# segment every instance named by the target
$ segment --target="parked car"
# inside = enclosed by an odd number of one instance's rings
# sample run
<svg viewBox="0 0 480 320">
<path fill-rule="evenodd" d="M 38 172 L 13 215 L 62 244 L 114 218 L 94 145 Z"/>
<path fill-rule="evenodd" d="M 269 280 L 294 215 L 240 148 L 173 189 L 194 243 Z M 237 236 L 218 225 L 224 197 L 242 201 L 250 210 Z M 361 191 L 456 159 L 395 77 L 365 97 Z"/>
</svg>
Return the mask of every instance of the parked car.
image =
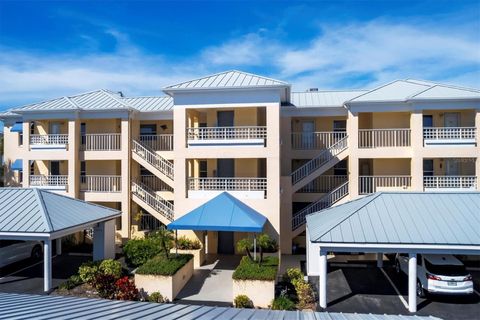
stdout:
<svg viewBox="0 0 480 320">
<path fill-rule="evenodd" d="M 42 256 L 43 251 L 42 248 L 42 243 L 38 241 L 29 241 L 7 240 L 0 240 L 0 267 L 3 267 L 12 263 L 20 261 L 26 259 L 30 258 L 34 260 L 39 260 Z"/>
<path fill-rule="evenodd" d="M 443 294 L 474 294 L 472 277 L 466 269 L 462 262 L 452 255 L 425 255 L 417 254 L 417 296 L 424 297 L 426 293 Z M 399 274 L 401 270 L 408 275 L 408 254 L 397 254 L 395 262 L 396 270 Z"/>
</svg>

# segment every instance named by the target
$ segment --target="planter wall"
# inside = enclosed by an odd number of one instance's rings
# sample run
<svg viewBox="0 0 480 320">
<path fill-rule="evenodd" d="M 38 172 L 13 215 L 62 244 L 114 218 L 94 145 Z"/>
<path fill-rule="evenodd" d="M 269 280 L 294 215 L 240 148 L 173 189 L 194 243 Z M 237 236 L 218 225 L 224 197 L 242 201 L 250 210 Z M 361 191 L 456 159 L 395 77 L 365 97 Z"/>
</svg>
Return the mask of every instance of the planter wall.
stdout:
<svg viewBox="0 0 480 320">
<path fill-rule="evenodd" d="M 150 294 L 154 292 L 160 292 L 163 296 L 167 298 L 171 301 L 175 298 L 191 277 L 193 273 L 193 258 L 187 264 L 180 269 L 172 276 L 146 275 L 139 274 L 135 274 L 134 278 L 136 287 L 140 290 L 141 288 L 146 294 Z"/>
<path fill-rule="evenodd" d="M 181 254 L 191 254 L 194 256 L 193 259 L 193 263 L 194 269 L 196 269 L 203 265 L 203 264 L 205 261 L 205 252 L 204 248 L 200 248 L 202 249 L 190 250 L 182 250 L 178 249 L 178 253 Z M 175 249 L 171 249 L 170 253 L 175 253 Z"/>
<path fill-rule="evenodd" d="M 253 303 L 255 307 L 268 308 L 274 298 L 275 294 L 275 281 L 248 280 L 233 280 L 233 299 L 238 295 L 245 295 L 249 297 Z"/>
</svg>

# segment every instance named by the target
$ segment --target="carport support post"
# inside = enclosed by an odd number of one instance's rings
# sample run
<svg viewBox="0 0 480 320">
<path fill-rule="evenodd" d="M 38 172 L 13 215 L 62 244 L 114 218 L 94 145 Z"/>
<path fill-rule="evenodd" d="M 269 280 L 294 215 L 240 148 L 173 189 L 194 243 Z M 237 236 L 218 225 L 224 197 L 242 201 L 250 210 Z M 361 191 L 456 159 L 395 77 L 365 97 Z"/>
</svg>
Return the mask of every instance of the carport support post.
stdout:
<svg viewBox="0 0 480 320">
<path fill-rule="evenodd" d="M 57 238 L 56 241 L 56 255 L 61 255 L 62 253 L 62 240 L 61 238 Z"/>
<path fill-rule="evenodd" d="M 416 292 L 417 274 L 417 257 L 416 253 L 411 253 L 409 254 L 408 265 L 408 307 L 410 312 L 416 312 L 417 310 Z"/>
<path fill-rule="evenodd" d="M 256 249 L 257 245 L 256 240 L 256 233 L 254 233 L 254 246 L 253 244 L 254 248 L 254 261 L 256 261 Z"/>
<path fill-rule="evenodd" d="M 377 253 L 377 267 L 379 268 L 383 268 L 383 253 Z"/>
<path fill-rule="evenodd" d="M 324 249 L 320 249 L 320 257 L 319 261 L 320 265 L 319 280 L 319 304 L 321 308 L 325 309 L 327 306 L 327 257 L 327 253 Z"/>
<path fill-rule="evenodd" d="M 52 280 L 52 267 L 51 263 L 52 249 L 52 243 L 50 239 L 45 239 L 47 240 L 44 240 L 44 275 L 44 292 L 49 292 L 51 288 Z"/>
</svg>

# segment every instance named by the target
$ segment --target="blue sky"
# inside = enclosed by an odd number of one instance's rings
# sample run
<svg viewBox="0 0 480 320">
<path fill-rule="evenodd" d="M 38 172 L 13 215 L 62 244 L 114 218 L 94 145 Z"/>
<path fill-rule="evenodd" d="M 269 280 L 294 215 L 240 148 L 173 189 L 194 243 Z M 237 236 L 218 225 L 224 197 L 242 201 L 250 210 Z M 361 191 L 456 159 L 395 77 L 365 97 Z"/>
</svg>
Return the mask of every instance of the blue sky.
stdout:
<svg viewBox="0 0 480 320">
<path fill-rule="evenodd" d="M 98 1 L 5 1 L 0 3 L 0 110 L 26 103 L 102 88 L 123 92 L 128 95 L 159 95 L 161 87 L 179 81 L 229 69 L 239 69 L 289 81 L 295 90 L 304 90 L 309 87 L 318 87 L 322 89 L 369 88 L 399 78 L 414 78 L 432 80 L 480 88 L 480 1 L 362 1 L 248 1 L 244 2 L 166 1 Z"/>
</svg>

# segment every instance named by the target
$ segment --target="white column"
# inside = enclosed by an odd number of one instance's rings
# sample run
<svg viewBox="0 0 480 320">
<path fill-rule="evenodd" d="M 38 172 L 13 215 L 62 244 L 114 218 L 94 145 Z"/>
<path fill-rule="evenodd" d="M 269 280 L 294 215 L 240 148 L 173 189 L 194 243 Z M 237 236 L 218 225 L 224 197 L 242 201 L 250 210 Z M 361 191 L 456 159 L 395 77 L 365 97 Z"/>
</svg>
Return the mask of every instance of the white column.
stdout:
<svg viewBox="0 0 480 320">
<path fill-rule="evenodd" d="M 378 268 L 382 268 L 383 266 L 383 253 L 377 253 L 377 266 Z"/>
<path fill-rule="evenodd" d="M 62 240 L 63 239 L 59 238 L 57 239 L 56 240 L 56 255 L 61 255 L 62 253 Z"/>
<path fill-rule="evenodd" d="M 327 306 L 327 256 L 327 252 L 324 250 L 320 249 L 320 257 L 319 261 L 320 265 L 319 282 L 319 304 L 321 308 L 326 308 Z"/>
<path fill-rule="evenodd" d="M 110 220 L 98 224 L 94 227 L 93 236 L 93 260 L 96 261 L 106 259 L 115 259 L 115 220 Z"/>
<path fill-rule="evenodd" d="M 50 239 L 44 240 L 44 292 L 49 292 L 51 288 L 52 282 L 52 265 L 51 256 L 52 250 L 52 244 Z"/>
<path fill-rule="evenodd" d="M 409 311 L 412 312 L 416 312 L 417 310 L 416 294 L 417 272 L 417 256 L 414 252 L 409 254 L 408 267 L 408 303 Z"/>
<path fill-rule="evenodd" d="M 348 111 L 347 125 L 348 143 L 348 150 L 349 158 L 348 163 L 349 177 L 348 175 L 349 183 L 349 195 L 350 199 L 354 199 L 358 197 L 359 192 L 358 188 L 359 182 L 359 169 L 358 146 L 359 114 Z"/>
</svg>

